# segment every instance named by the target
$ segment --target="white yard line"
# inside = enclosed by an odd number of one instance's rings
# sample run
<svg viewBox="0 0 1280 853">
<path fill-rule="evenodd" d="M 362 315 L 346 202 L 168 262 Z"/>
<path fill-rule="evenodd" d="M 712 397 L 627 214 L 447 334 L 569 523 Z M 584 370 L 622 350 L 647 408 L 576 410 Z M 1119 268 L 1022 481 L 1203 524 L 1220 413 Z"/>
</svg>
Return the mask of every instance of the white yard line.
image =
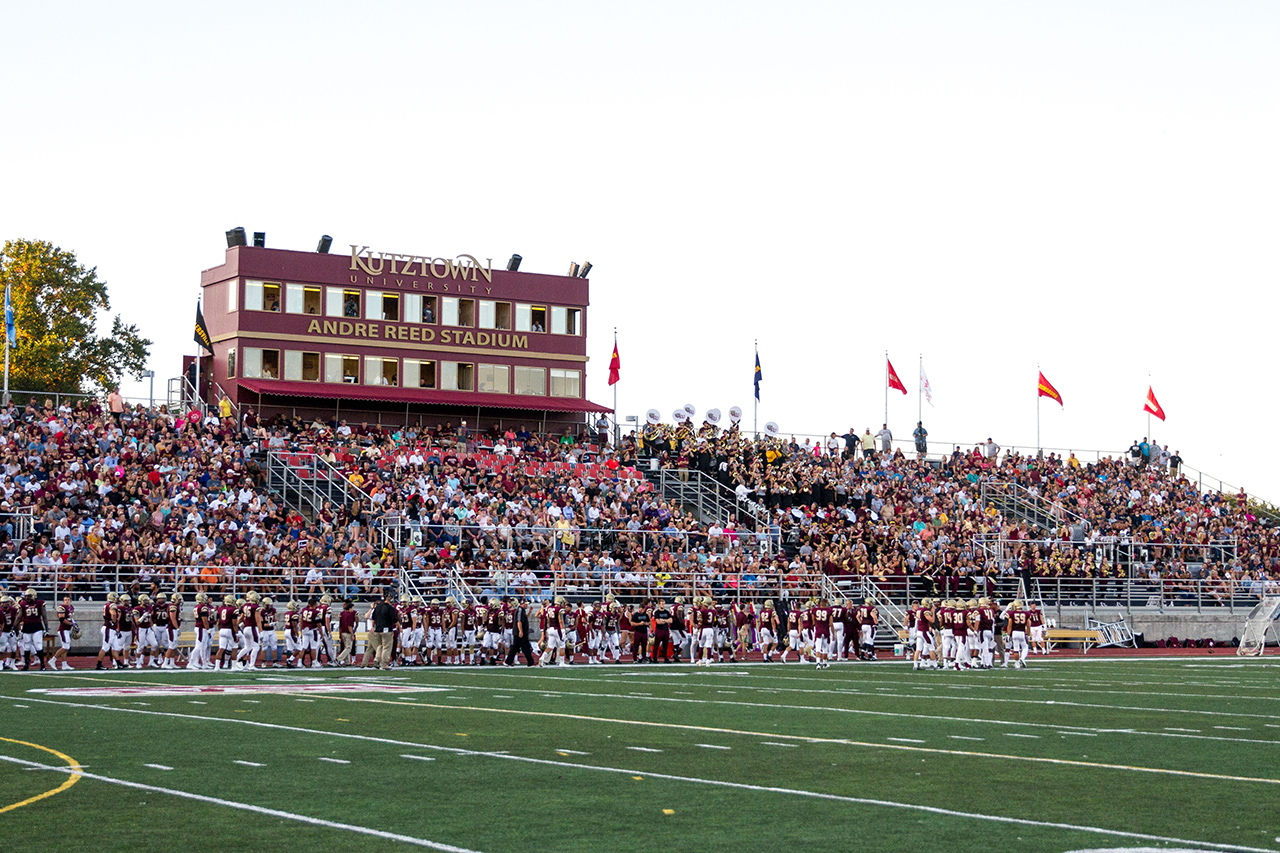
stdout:
<svg viewBox="0 0 1280 853">
<path fill-rule="evenodd" d="M 319 756 L 318 760 L 331 763 L 342 764 L 350 764 L 351 762 L 347 760 L 331 758 L 322 756 Z"/>
<path fill-rule="evenodd" d="M 650 753 L 660 753 L 664 750 L 649 748 L 632 746 L 628 746 L 626 749 L 634 751 Z"/>
<path fill-rule="evenodd" d="M 159 764 L 149 763 L 142 765 L 149 768 L 165 771 L 170 771 L 174 769 L 173 767 Z"/>
<path fill-rule="evenodd" d="M 721 750 L 731 750 L 732 748 L 728 746 L 710 744 L 702 743 L 697 743 L 696 746 L 703 748 Z"/>
<path fill-rule="evenodd" d="M 589 752 L 579 751 L 567 749 L 560 748 L 555 750 L 556 751 L 561 754 L 572 755 L 586 756 L 592 754 Z"/>
<path fill-rule="evenodd" d="M 905 743 L 911 743 L 922 744 L 927 742 L 926 740 L 918 739 L 894 737 L 887 737 L 886 740 Z"/>
<path fill-rule="evenodd" d="M 948 735 L 949 739 L 961 740 L 968 741 L 984 741 L 985 739 L 981 737 L 974 737 L 954 735 Z"/>
<path fill-rule="evenodd" d="M 1092 732 L 1074 731 L 1059 731 L 1058 734 L 1062 736 L 1072 735 L 1077 736 L 1084 736 L 1097 737 L 1098 735 Z"/>
<path fill-rule="evenodd" d="M 371 828 L 320 819 L 300 814 L 173 789 L 139 783 L 97 774 L 85 773 L 78 767 L 73 770 L 83 778 L 149 792 L 177 797 L 332 829 L 343 830 L 374 837 L 452 853 L 478 853 L 469 849 Z M 0 754 L 0 760 L 54 772 L 69 772 L 72 768 L 40 764 Z"/>
<path fill-rule="evenodd" d="M 266 766 L 260 763 L 242 760 L 234 760 L 233 763 L 240 765 L 259 768 Z"/>
<path fill-rule="evenodd" d="M 1038 735 L 1034 735 L 1022 733 L 1011 733 L 1008 732 L 1004 733 L 1005 736 L 1023 738 L 1034 739 L 1038 739 L 1041 737 Z"/>
<path fill-rule="evenodd" d="M 1226 726 L 1220 725 L 1215 725 L 1214 728 L 1220 730 L 1243 731 L 1251 731 L 1251 729 L 1247 727 Z"/>
<path fill-rule="evenodd" d="M 792 744 L 773 742 L 766 741 L 762 741 L 760 745 L 779 747 L 794 748 L 798 748 L 798 744 Z"/>
<path fill-rule="evenodd" d="M 425 761 L 434 761 L 437 760 L 433 757 L 409 754 L 400 754 L 401 758 Z"/>
</svg>

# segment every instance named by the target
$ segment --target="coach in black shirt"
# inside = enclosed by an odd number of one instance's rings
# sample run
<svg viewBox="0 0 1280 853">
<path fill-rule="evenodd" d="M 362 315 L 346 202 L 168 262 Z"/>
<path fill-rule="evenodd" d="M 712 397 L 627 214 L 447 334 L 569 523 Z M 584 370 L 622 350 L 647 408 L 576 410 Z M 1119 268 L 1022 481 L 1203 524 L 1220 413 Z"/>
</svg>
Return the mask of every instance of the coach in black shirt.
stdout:
<svg viewBox="0 0 1280 853">
<path fill-rule="evenodd" d="M 529 625 L 527 609 L 528 599 L 521 599 L 516 607 L 512 644 L 508 652 L 505 663 L 508 666 L 513 666 L 517 652 L 523 652 L 528 666 L 533 666 L 532 648 L 529 637 Z"/>
<path fill-rule="evenodd" d="M 364 664 L 368 667 L 375 654 L 377 665 L 380 669 L 390 669 L 390 659 L 395 629 L 398 623 L 398 615 L 394 607 L 390 602 L 391 591 L 384 590 L 381 600 L 370 610 L 371 629 L 368 649 L 365 656 Z"/>
</svg>

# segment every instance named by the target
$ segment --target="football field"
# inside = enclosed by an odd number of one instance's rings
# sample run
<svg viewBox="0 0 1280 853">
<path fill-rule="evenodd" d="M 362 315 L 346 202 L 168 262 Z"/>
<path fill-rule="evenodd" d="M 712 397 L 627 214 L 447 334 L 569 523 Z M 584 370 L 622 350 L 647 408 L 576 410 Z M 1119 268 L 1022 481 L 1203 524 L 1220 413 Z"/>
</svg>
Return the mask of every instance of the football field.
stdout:
<svg viewBox="0 0 1280 853">
<path fill-rule="evenodd" d="M 51 849 L 276 851 L 429 849 L 482 851 L 783 850 L 1086 850 L 1112 847 L 1280 851 L 1280 664 L 1209 656 L 1162 659 L 1032 659 L 1028 670 L 913 672 L 901 663 L 843 664 L 821 671 L 798 665 L 491 667 L 200 673 L 147 671 L 0 674 L 0 822 L 6 851 Z"/>
</svg>

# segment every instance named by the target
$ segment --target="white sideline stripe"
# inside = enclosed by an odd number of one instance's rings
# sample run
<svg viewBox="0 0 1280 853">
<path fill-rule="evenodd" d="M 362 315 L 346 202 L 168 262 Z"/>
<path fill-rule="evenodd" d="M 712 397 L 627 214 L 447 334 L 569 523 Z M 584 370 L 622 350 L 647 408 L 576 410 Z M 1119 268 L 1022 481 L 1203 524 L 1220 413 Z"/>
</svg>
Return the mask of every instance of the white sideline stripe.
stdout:
<svg viewBox="0 0 1280 853">
<path fill-rule="evenodd" d="M 984 741 L 985 739 L 981 737 L 972 737 L 966 736 L 950 735 L 949 738 L 952 739 L 970 741 Z"/>
<path fill-rule="evenodd" d="M 401 754 L 400 756 L 401 758 L 417 760 L 424 761 L 433 761 L 437 760 L 433 757 L 408 754 Z"/>
<path fill-rule="evenodd" d="M 28 709 L 29 707 L 28 705 L 18 704 L 14 704 L 12 707 L 20 709 Z"/>
<path fill-rule="evenodd" d="M 243 702 L 248 703 L 256 704 L 260 704 L 262 703 L 258 700 L 244 699 Z"/>
<path fill-rule="evenodd" d="M 790 744 L 774 742 L 762 741 L 761 745 L 773 746 L 775 747 L 798 748 L 798 744 Z"/>
<path fill-rule="evenodd" d="M 894 737 L 887 737 L 886 739 L 890 741 L 921 744 L 926 742 L 926 740 L 918 739 Z"/>
<path fill-rule="evenodd" d="M 591 754 L 590 752 L 586 752 L 567 749 L 560 748 L 555 751 L 564 754 L 585 756 Z"/>
<path fill-rule="evenodd" d="M 1186 732 L 1190 732 L 1199 733 L 1203 730 L 1199 729 L 1184 728 L 1170 727 L 1166 727 L 1165 730 L 1167 731 Z"/>
<path fill-rule="evenodd" d="M 316 700 L 310 699 L 302 698 L 298 698 L 294 701 L 301 702 L 313 702 Z"/>
<path fill-rule="evenodd" d="M 1092 732 L 1072 731 L 1059 731 L 1058 734 L 1062 736 L 1070 735 L 1079 736 L 1088 736 L 1095 737 L 1098 735 Z"/>
<path fill-rule="evenodd" d="M 507 695 L 493 695 L 492 698 L 499 699 L 510 699 L 514 697 Z M 412 697 L 398 697 L 407 700 Z"/>
<path fill-rule="evenodd" d="M 207 705 L 208 703 L 204 701 L 193 700 L 189 700 L 189 703 L 192 704 L 203 705 Z"/>
<path fill-rule="evenodd" d="M 1215 725 L 1214 728 L 1221 730 L 1244 731 L 1251 731 L 1251 729 L 1247 727 L 1226 726 L 1220 725 Z"/>
<path fill-rule="evenodd" d="M 159 764 L 147 763 L 143 766 L 150 768 L 165 771 L 170 771 L 174 768 L 169 766 Z"/>
<path fill-rule="evenodd" d="M 1280 785 L 1280 779 L 1239 776 L 1170 769 L 1034 756 L 954 750 L 920 746 L 856 741 L 847 739 L 773 734 L 766 735 L 810 743 L 843 745 L 864 748 L 883 749 L 1079 767 L 1102 770 L 1121 770 L 1151 774 Z M 448 748 L 343 732 L 332 732 L 236 718 L 211 717 L 173 712 L 146 711 L 123 707 L 40 699 L 31 699 L 38 703 L 108 711 L 197 720 L 235 723 L 276 730 L 318 734 L 372 742 L 440 749 Z M 760 737 L 766 733 L 741 730 L 639 720 L 615 719 L 560 713 L 463 706 L 467 710 L 527 716 L 539 716 L 626 725 Z M 394 700 L 366 699 L 334 695 L 327 697 L 337 701 L 397 704 Z M 413 703 L 411 707 L 450 709 L 454 706 Z M 1038 735 L 1005 733 L 1009 736 L 1039 739 Z M 634 751 L 655 752 L 663 751 L 640 747 L 625 747 Z M 460 753 L 472 754 L 470 750 L 455 750 Z M 489 752 L 482 754 L 497 755 L 501 753 Z"/>
<path fill-rule="evenodd" d="M 172 712 L 144 711 L 128 708 L 51 700 L 32 700 L 45 704 L 213 722 L 223 722 L 262 728 L 429 749 L 461 755 L 474 755 L 539 764 L 649 777 L 750 790 L 781 793 L 854 803 L 903 809 L 1001 823 L 1063 829 L 1105 835 L 1254 853 L 1276 853 L 1275 849 L 1259 848 L 1136 833 L 1084 825 L 1036 821 L 1020 818 L 962 812 L 910 803 L 857 798 L 795 789 L 771 788 L 727 781 L 702 779 L 626 769 L 585 765 L 403 741 L 379 737 L 290 726 L 245 719 L 210 717 Z M 245 809 L 384 837 L 380 831 L 340 824 L 249 805 L 218 801 Z M 474 853 L 465 849 L 422 840 L 386 834 L 387 837 L 437 849 Z M 1273 780 L 1227 777 L 1145 768 L 1124 768 L 1177 775 L 1208 776 L 1246 781 L 1280 782 Z M 986 754 L 901 746 L 890 749 L 981 756 Z M 1053 763 L 1115 768 L 1115 765 L 1089 765 L 1083 762 L 1043 759 Z M 0 754 L 0 759 L 28 765 L 35 764 Z M 110 780 L 126 785 L 151 790 L 162 790 L 119 780 Z M 73 768 L 44 766 L 53 771 L 71 772 Z M 195 799 L 215 801 L 201 795 L 177 793 Z M 822 740 L 796 737 L 801 740 L 818 742 Z M 93 774 L 82 774 L 88 778 L 100 778 Z"/>
<path fill-rule="evenodd" d="M 240 765 L 252 767 L 261 767 L 266 766 L 263 764 L 249 761 L 241 760 L 234 760 L 233 763 Z"/>
<path fill-rule="evenodd" d="M 697 743 L 696 746 L 704 748 L 722 750 L 731 750 L 732 748 L 728 746 L 710 744 L 702 743 Z"/>
<path fill-rule="evenodd" d="M 330 758 L 329 757 L 319 756 L 318 760 L 327 762 L 331 763 L 342 764 L 350 764 L 351 762 L 347 760 Z"/>
<path fill-rule="evenodd" d="M 896 718 L 922 719 L 963 723 L 973 723 L 1050 729 L 1060 731 L 1068 729 L 1104 733 L 1116 733 L 1164 737 L 1175 737 L 1245 743 L 1280 744 L 1274 740 L 1235 738 L 1225 736 L 1168 734 L 1172 731 L 1200 732 L 1200 729 L 1179 729 L 1167 728 L 1163 731 L 1147 731 L 1076 726 L 1025 721 L 918 714 L 816 705 L 801 705 L 743 701 L 739 700 L 687 699 L 668 697 L 650 697 L 565 690 L 562 695 L 592 698 L 621 699 L 638 698 L 649 701 L 678 703 L 723 705 L 787 710 L 816 711 Z M 780 688 L 789 692 L 822 693 L 857 696 L 870 695 L 847 691 L 806 691 L 795 688 Z M 525 688 L 506 688 L 514 692 L 540 693 L 540 690 Z M 1067 705 L 1072 703 L 1057 703 L 1050 701 L 1043 704 Z M 1011 702 L 1029 700 L 994 700 Z M 577 681 L 599 680 L 583 678 Z M 465 698 L 460 697 L 437 697 L 439 698 Z"/>
<path fill-rule="evenodd" d="M 55 772 L 73 772 L 84 778 L 107 783 L 256 813 L 332 829 L 338 829 L 452 853 L 478 853 L 469 849 L 366 827 L 330 821 L 290 812 L 173 789 L 144 784 L 102 775 L 83 772 L 81 767 L 61 767 L 41 764 L 5 755 L 0 755 L 1 760 L 37 769 Z"/>
</svg>

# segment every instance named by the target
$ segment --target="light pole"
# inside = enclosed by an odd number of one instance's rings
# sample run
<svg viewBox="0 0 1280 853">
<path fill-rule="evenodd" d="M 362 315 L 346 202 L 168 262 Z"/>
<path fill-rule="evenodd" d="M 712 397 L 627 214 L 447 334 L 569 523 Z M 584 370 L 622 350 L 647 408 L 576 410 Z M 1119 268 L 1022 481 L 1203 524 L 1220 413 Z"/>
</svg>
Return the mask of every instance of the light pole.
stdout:
<svg viewBox="0 0 1280 853">
<path fill-rule="evenodd" d="M 154 412 L 154 386 L 155 370 L 147 370 L 142 372 L 142 377 L 150 379 L 149 402 L 149 411 Z"/>
</svg>

